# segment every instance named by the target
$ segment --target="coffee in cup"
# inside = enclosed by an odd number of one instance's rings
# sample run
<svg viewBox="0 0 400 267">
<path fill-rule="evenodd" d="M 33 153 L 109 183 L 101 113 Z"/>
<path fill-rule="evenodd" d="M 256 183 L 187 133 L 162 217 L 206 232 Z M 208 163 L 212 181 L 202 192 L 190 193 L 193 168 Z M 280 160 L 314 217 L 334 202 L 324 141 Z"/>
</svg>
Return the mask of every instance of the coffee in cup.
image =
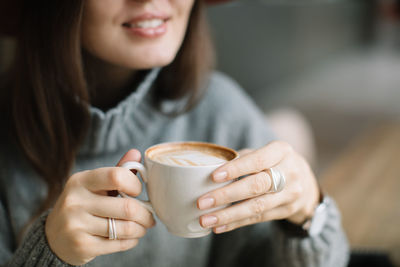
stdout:
<svg viewBox="0 0 400 267">
<path fill-rule="evenodd" d="M 206 166 L 219 165 L 227 162 L 235 157 L 235 154 L 220 147 L 212 144 L 201 143 L 197 143 L 189 142 L 191 143 L 186 143 L 170 145 L 160 145 L 153 149 L 148 151 L 149 158 L 157 162 L 164 164 L 175 166 Z"/>
</svg>

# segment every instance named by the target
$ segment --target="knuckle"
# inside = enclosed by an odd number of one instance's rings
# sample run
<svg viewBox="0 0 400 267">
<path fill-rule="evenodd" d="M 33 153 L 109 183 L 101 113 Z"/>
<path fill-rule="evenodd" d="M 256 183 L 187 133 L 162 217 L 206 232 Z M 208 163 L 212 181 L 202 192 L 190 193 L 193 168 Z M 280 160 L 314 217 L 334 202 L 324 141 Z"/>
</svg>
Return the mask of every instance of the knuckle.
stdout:
<svg viewBox="0 0 400 267">
<path fill-rule="evenodd" d="M 226 189 L 221 189 L 214 192 L 214 194 L 215 200 L 217 205 L 222 204 L 228 203 L 229 201 L 229 194 Z"/>
<path fill-rule="evenodd" d="M 266 204 L 264 199 L 262 198 L 257 198 L 253 200 L 252 208 L 252 212 L 256 215 L 261 214 L 266 210 Z"/>
<path fill-rule="evenodd" d="M 262 172 L 255 175 L 251 184 L 250 192 L 253 196 L 257 196 L 267 192 L 269 188 L 269 183 L 267 179 L 266 178 L 266 173 Z"/>
<path fill-rule="evenodd" d="M 240 173 L 240 169 L 237 165 L 232 162 L 233 163 L 228 163 L 225 168 L 226 172 L 227 170 L 228 176 L 235 176 L 235 174 Z"/>
<path fill-rule="evenodd" d="M 304 191 L 303 187 L 299 184 L 295 185 L 294 184 L 292 191 L 293 197 L 296 199 L 301 197 Z"/>
<path fill-rule="evenodd" d="M 77 213 L 74 214 L 70 212 L 67 212 L 65 216 L 64 214 L 64 220 L 63 225 L 64 229 L 62 229 L 62 231 L 70 234 L 79 235 L 83 233 L 84 233 L 85 228 L 85 224 L 84 223 L 80 218 L 82 217 L 81 214 Z"/>
<path fill-rule="evenodd" d="M 65 187 L 66 189 L 71 188 L 78 187 L 80 184 L 80 180 L 81 174 L 87 172 L 85 171 L 81 172 L 83 173 L 76 173 L 70 176 L 67 181 Z"/>
<path fill-rule="evenodd" d="M 135 184 L 134 188 L 135 192 L 135 196 L 139 195 L 142 191 L 142 185 L 138 178 L 137 177 L 136 175 L 134 178 Z"/>
<path fill-rule="evenodd" d="M 136 224 L 134 222 L 126 221 L 123 225 L 123 231 L 124 235 L 128 237 L 133 236 L 136 234 Z"/>
<path fill-rule="evenodd" d="M 115 188 L 116 190 L 120 190 L 122 187 L 122 181 L 121 170 L 118 168 L 111 168 L 108 175 L 111 183 Z"/>
<path fill-rule="evenodd" d="M 80 236 L 72 240 L 72 244 L 74 249 L 77 254 L 82 255 L 87 254 L 87 250 L 89 246 L 88 245 L 87 239 L 84 237 Z"/>
<path fill-rule="evenodd" d="M 121 199 L 124 201 L 123 206 L 124 213 L 125 217 L 129 219 L 133 219 L 135 215 L 136 206 L 134 200 L 129 199 L 125 198 L 127 199 Z"/>
<path fill-rule="evenodd" d="M 68 212 L 72 213 L 76 211 L 82 204 L 79 197 L 72 193 L 69 193 L 64 196 L 62 203 L 63 208 L 67 210 Z"/>
<path fill-rule="evenodd" d="M 74 221 L 70 220 L 69 220 L 65 222 L 64 225 L 64 231 L 68 233 L 71 233 L 76 231 L 76 227 Z"/>
<path fill-rule="evenodd" d="M 231 213 L 226 211 L 221 211 L 221 212 L 216 215 L 215 215 L 218 219 L 218 224 L 225 224 L 229 223 L 233 221 L 233 217 Z"/>
<path fill-rule="evenodd" d="M 142 215 L 140 216 L 141 218 L 141 225 L 146 228 L 151 228 L 155 223 L 155 221 L 152 215 L 148 210 L 144 210 Z"/>
<path fill-rule="evenodd" d="M 261 156 L 255 157 L 254 162 L 255 167 L 257 171 L 261 171 L 265 169 L 266 168 L 265 166 L 265 162 L 264 157 L 260 155 Z"/>
<path fill-rule="evenodd" d="M 76 201 L 75 200 L 75 196 L 71 194 L 67 194 L 63 197 L 62 202 L 62 206 L 65 207 L 69 207 L 73 206 Z"/>
<path fill-rule="evenodd" d="M 80 219 L 81 216 L 78 214 L 73 215 L 69 213 L 67 214 L 69 215 L 65 216 L 65 220 L 63 224 L 64 229 L 62 230 L 69 233 L 73 233 L 77 235 L 81 234 L 83 231 L 84 227 L 83 223 Z"/>
<path fill-rule="evenodd" d="M 297 211 L 296 206 L 296 205 L 292 203 L 292 204 L 287 205 L 286 208 L 286 212 L 288 215 L 292 215 L 293 214 Z"/>
</svg>

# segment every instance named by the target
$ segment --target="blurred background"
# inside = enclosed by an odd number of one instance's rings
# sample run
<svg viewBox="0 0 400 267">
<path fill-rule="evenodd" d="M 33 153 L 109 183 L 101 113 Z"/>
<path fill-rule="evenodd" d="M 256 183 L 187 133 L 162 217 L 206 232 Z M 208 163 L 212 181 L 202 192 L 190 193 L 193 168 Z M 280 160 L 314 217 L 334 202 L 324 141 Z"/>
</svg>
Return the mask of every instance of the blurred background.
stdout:
<svg viewBox="0 0 400 267">
<path fill-rule="evenodd" d="M 292 106 L 302 111 L 311 122 L 315 132 L 319 157 L 318 171 L 323 168 L 351 137 L 367 127 L 369 123 L 389 117 L 398 117 L 400 109 L 400 29 L 396 14 L 396 3 L 392 1 L 354 0 L 314 0 L 282 1 L 261 0 L 257 1 L 238 1 L 232 4 L 215 6 L 209 9 L 209 14 L 218 52 L 218 68 L 238 81 L 248 92 L 265 112 L 284 106 Z"/>
<path fill-rule="evenodd" d="M 217 49 L 218 69 L 234 78 L 253 98 L 262 110 L 268 113 L 280 108 L 293 107 L 300 111 L 309 122 L 314 133 L 317 157 L 314 168 L 324 190 L 335 198 L 342 212 L 344 225 L 352 248 L 351 266 L 400 266 L 400 125 L 400 6 L 400 0 L 248 0 L 210 7 L 208 12 Z"/>
<path fill-rule="evenodd" d="M 300 111 L 309 122 L 314 133 L 317 156 L 314 168 L 325 190 L 335 198 L 343 214 L 343 220 L 353 251 L 351 266 L 400 266 L 400 196 L 400 161 L 400 127 L 398 126 L 400 111 L 400 0 L 238 0 L 229 4 L 212 6 L 207 9 L 217 50 L 218 69 L 234 78 L 266 113 L 282 107 L 293 107 Z M 2 36 L 0 40 L 0 72 L 4 72 L 12 57 L 13 39 Z"/>
</svg>

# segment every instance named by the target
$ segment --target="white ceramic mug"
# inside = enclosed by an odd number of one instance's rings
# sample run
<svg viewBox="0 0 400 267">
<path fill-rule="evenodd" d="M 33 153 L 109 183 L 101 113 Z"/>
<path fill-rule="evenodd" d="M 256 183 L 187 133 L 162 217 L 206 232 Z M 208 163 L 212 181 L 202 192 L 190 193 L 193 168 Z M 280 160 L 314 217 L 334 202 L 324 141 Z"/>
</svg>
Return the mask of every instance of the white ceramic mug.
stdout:
<svg viewBox="0 0 400 267">
<path fill-rule="evenodd" d="M 231 149 L 213 144 L 200 142 L 176 142 L 174 143 L 165 143 L 153 146 L 146 150 L 144 160 L 144 165 L 137 162 L 125 162 L 122 167 L 138 171 L 146 185 L 149 198 L 148 202 L 135 199 L 142 203 L 147 209 L 156 214 L 161 221 L 165 224 L 169 232 L 175 235 L 188 238 L 202 237 L 210 233 L 212 229 L 206 229 L 200 226 L 199 221 L 199 217 L 214 210 L 223 208 L 223 206 L 208 210 L 201 210 L 197 208 L 197 199 L 201 196 L 220 187 L 224 186 L 230 182 L 218 183 L 213 182 L 210 176 L 214 170 L 224 163 L 204 166 L 182 166 L 170 165 L 153 160 L 152 156 L 162 150 L 171 147 L 179 149 L 183 146 L 197 146 L 218 151 L 224 154 L 229 161 L 238 157 L 238 153 Z M 120 193 L 124 197 L 131 197 L 122 192 Z"/>
</svg>

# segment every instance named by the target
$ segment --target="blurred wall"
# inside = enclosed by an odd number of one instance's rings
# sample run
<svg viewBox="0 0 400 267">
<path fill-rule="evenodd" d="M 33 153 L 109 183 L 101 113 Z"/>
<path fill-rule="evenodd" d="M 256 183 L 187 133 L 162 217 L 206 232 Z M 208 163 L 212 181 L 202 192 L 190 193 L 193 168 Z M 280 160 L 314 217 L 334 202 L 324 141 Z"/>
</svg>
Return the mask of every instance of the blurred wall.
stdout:
<svg viewBox="0 0 400 267">
<path fill-rule="evenodd" d="M 270 85 L 278 83 L 300 72 L 305 68 L 335 55 L 335 53 L 359 43 L 367 37 L 368 24 L 371 20 L 371 8 L 372 0 L 299 0 L 295 1 L 283 0 L 258 0 L 250 1 L 236 1 L 231 4 L 213 6 L 208 9 L 208 13 L 217 50 L 218 62 L 218 68 L 236 79 L 262 106 L 261 100 L 268 95 L 268 89 Z"/>
</svg>

